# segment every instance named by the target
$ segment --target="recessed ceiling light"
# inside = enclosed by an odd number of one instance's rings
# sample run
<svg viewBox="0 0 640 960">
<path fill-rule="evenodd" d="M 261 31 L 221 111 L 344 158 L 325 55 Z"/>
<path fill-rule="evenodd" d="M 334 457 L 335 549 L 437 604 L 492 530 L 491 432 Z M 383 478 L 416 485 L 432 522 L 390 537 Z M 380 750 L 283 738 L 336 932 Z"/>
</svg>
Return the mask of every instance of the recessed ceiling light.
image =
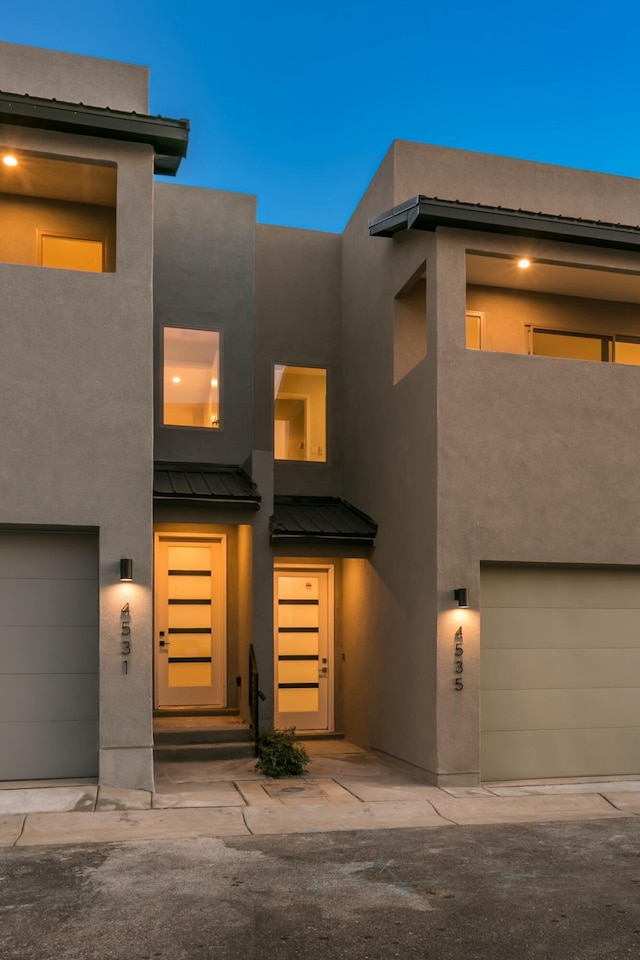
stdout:
<svg viewBox="0 0 640 960">
<path fill-rule="evenodd" d="M 175 383 L 179 383 L 181 382 L 181 378 L 177 376 L 175 376 L 172 378 L 172 382 Z"/>
<path fill-rule="evenodd" d="M 3 162 L 6 166 L 11 167 L 16 167 L 18 164 L 16 157 L 12 155 L 5 155 L 3 158 Z"/>
<path fill-rule="evenodd" d="M 518 261 L 518 267 L 522 269 L 525 269 L 530 267 L 531 266 L 531 262 L 528 258 L 523 258 Z"/>
</svg>

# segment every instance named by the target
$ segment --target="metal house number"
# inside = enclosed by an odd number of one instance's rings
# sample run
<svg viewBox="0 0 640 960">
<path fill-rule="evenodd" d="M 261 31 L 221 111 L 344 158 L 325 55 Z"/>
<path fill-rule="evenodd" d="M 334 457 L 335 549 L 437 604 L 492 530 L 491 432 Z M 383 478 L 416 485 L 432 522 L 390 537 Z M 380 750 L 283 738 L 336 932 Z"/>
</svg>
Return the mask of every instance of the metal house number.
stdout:
<svg viewBox="0 0 640 960">
<path fill-rule="evenodd" d="M 456 632 L 454 637 L 455 645 L 454 659 L 455 669 L 455 690 L 460 692 L 463 688 L 463 682 L 461 676 L 463 672 L 463 636 L 462 627 L 460 626 Z"/>
<path fill-rule="evenodd" d="M 121 609 L 121 654 L 123 658 L 123 673 L 128 674 L 129 661 L 128 658 L 131 653 L 131 643 L 130 636 L 131 632 L 130 625 L 130 604 L 127 602 Z"/>
</svg>

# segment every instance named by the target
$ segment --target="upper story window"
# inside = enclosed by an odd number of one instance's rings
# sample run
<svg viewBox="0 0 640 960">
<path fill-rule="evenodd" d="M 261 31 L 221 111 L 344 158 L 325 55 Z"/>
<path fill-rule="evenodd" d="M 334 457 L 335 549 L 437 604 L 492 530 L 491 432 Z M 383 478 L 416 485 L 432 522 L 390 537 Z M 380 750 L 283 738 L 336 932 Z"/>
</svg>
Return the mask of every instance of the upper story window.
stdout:
<svg viewBox="0 0 640 960">
<path fill-rule="evenodd" d="M 0 148 L 0 219 L 2 223 L 0 234 L 0 261 L 90 272 L 115 272 L 116 240 L 116 205 L 117 171 L 114 165 L 60 159 Z"/>
<path fill-rule="evenodd" d="M 221 425 L 220 412 L 220 333 L 211 330 L 164 327 L 163 420 L 165 425 L 219 429 Z"/>
<path fill-rule="evenodd" d="M 322 368 L 274 365 L 274 458 L 279 460 L 326 462 L 326 389 L 327 371 Z"/>
<path fill-rule="evenodd" d="M 530 343 L 529 354 L 539 356 L 587 360 L 603 362 L 613 362 L 640 366 L 640 337 L 626 337 L 622 336 L 586 334 L 531 327 L 529 331 Z"/>
</svg>

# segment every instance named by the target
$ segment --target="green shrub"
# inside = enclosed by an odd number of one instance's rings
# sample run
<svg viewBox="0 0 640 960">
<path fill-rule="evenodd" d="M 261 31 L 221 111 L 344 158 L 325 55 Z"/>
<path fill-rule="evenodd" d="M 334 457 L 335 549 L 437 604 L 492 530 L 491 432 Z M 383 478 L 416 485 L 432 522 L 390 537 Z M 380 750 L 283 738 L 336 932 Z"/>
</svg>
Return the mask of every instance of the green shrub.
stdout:
<svg viewBox="0 0 640 960">
<path fill-rule="evenodd" d="M 309 762 L 309 757 L 303 745 L 295 742 L 295 726 L 282 730 L 269 729 L 261 733 L 259 740 L 259 758 L 255 766 L 256 770 L 272 778 L 301 775 L 305 773 Z"/>
</svg>

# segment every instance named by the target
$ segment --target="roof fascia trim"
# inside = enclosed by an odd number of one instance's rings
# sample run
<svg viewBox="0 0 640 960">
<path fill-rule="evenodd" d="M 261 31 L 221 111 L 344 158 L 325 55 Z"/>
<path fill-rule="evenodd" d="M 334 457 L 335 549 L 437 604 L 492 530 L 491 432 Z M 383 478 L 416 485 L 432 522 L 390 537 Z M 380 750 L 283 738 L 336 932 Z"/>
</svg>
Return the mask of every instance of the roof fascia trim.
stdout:
<svg viewBox="0 0 640 960">
<path fill-rule="evenodd" d="M 399 231 L 414 229 L 433 232 L 440 226 L 479 231 L 533 237 L 550 240 L 636 251 L 640 249 L 640 227 L 577 219 L 538 213 L 428 198 L 418 195 L 369 220 L 369 231 L 371 236 L 392 237 Z"/>
<path fill-rule="evenodd" d="M 223 505 L 228 507 L 242 509 L 249 509 L 257 511 L 260 509 L 260 497 L 258 494 L 256 499 L 208 496 L 202 495 L 158 494 L 154 493 L 153 498 L 153 502 L 179 502 L 183 504 L 188 504 L 196 506 L 219 506 Z"/>
<path fill-rule="evenodd" d="M 0 92 L 0 123 L 122 141 L 144 143 L 153 147 L 155 154 L 155 172 L 166 175 L 176 175 L 181 160 L 187 153 L 190 126 L 188 120 L 165 118 L 64 102 Z"/>
</svg>

